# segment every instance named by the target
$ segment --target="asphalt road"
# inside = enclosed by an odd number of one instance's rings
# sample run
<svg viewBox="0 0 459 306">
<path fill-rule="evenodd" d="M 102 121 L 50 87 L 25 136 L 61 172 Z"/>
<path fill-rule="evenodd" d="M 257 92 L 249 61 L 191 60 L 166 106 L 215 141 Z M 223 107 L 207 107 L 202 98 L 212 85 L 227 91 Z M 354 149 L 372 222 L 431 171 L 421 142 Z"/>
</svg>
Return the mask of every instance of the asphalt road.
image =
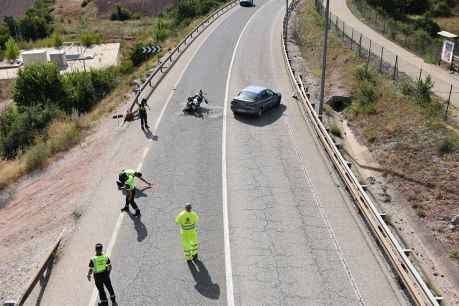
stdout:
<svg viewBox="0 0 459 306">
<path fill-rule="evenodd" d="M 154 188 L 139 192 L 137 202 L 142 212 L 142 219 L 131 217 L 118 218 L 119 196 L 112 183 L 101 182 L 91 197 L 92 201 L 106 202 L 106 206 L 93 206 L 82 220 L 81 226 L 61 255 L 41 305 L 89 305 L 93 288 L 84 278 L 88 260 L 96 241 L 112 247 L 111 256 L 114 268 L 112 279 L 120 305 L 227 305 L 269 305 L 398 305 L 406 303 L 389 269 L 343 189 L 291 96 L 292 92 L 282 58 L 280 39 L 282 18 L 285 2 L 281 0 L 258 0 L 255 7 L 234 9 L 219 21 L 185 54 L 151 98 L 150 127 L 157 125 L 158 142 L 140 137 L 136 121 L 119 136 L 127 142 L 137 141 L 145 145 L 144 158 L 126 166 L 133 168 L 141 161 L 143 175 L 155 184 Z M 265 114 L 262 118 L 233 117 L 229 110 L 224 118 L 227 88 L 229 97 L 248 84 L 266 85 L 283 92 L 282 106 Z M 191 202 L 201 218 L 199 226 L 200 248 L 200 262 L 191 269 L 185 261 L 175 217 L 183 208 L 184 202 Z M 202 88 L 206 91 L 209 102 L 202 117 L 183 115 L 182 110 L 187 97 Z M 228 208 L 230 258 L 225 247 L 224 210 L 225 194 Z M 226 185 L 222 176 L 226 168 Z"/>
<path fill-rule="evenodd" d="M 299 119 L 298 108 L 289 98 L 291 91 L 284 69 L 280 51 L 280 30 L 284 1 L 258 1 L 256 7 L 235 10 L 211 35 L 195 56 L 172 96 L 159 127 L 159 142 L 151 148 L 143 164 L 143 172 L 159 186 L 159 191 L 137 200 L 144 214 L 140 222 L 133 218 L 123 223 L 112 256 L 116 269 L 113 278 L 121 305 L 221 305 L 227 302 L 227 277 L 232 277 L 235 305 L 396 305 L 400 303 L 398 294 L 380 259 L 356 220 L 341 193 L 315 187 L 305 171 L 318 172 L 324 171 L 320 179 L 333 182 L 330 187 L 337 189 L 324 160 L 306 170 L 290 121 Z M 284 93 L 284 105 L 259 119 L 244 117 L 234 118 L 229 111 L 227 119 L 227 186 L 222 186 L 222 143 L 223 112 L 227 74 L 231 67 L 228 89 L 230 97 L 240 88 L 249 84 L 267 85 Z M 174 217 L 189 200 L 201 217 L 199 228 L 201 245 L 199 265 L 192 269 L 185 262 Z M 183 115 L 181 111 L 187 96 L 201 88 L 207 92 L 210 103 L 202 118 Z M 226 274 L 223 226 L 222 189 L 228 187 L 228 198 L 232 275 Z M 339 221 L 338 227 L 349 234 L 336 236 L 332 221 Z M 332 218 L 330 222 L 326 214 L 330 208 L 346 221 Z M 314 146 L 302 154 L 320 156 L 320 151 Z M 239 43 L 232 63 L 232 54 L 239 39 Z M 331 202 L 331 207 L 321 207 Z"/>
</svg>

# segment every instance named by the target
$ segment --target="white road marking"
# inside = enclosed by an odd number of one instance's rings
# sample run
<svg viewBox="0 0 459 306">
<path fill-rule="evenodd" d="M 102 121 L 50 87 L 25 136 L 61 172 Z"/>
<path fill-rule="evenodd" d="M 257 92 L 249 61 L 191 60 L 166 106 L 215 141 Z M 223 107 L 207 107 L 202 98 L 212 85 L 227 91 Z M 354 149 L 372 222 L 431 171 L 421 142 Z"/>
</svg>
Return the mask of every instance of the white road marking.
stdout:
<svg viewBox="0 0 459 306">
<path fill-rule="evenodd" d="M 201 48 L 210 36 L 218 27 L 218 26 L 212 29 L 207 35 L 204 40 L 200 43 L 189 59 L 178 77 L 173 89 L 178 88 L 177 87 L 184 75 L 192 61 Z M 124 219 L 125 213 L 120 213 L 113 232 L 108 246 L 105 253 L 109 257 L 115 245 L 122 223 Z M 173 90 L 169 95 L 154 126 L 154 131 L 153 135 L 157 135 L 157 131 L 160 123 L 170 101 L 175 91 Z M 150 149 L 152 144 L 150 143 L 145 149 L 143 153 L 141 161 L 138 166 L 136 170 L 140 172 L 143 166 L 143 163 Z M 89 303 L 89 306 L 93 306 L 96 304 L 97 294 L 97 290 L 94 285 Z M 224 20 L 227 16 L 226 17 L 220 20 Z"/>
<path fill-rule="evenodd" d="M 229 88 L 232 71 L 238 47 L 245 32 L 256 15 L 263 10 L 260 9 L 251 16 L 242 30 L 239 36 L 233 51 L 232 57 L 227 75 L 224 104 L 223 115 L 222 140 L 222 191 L 223 213 L 224 239 L 225 261 L 227 301 L 227 306 L 235 306 L 234 297 L 233 276 L 232 272 L 231 253 L 229 230 L 228 202 L 227 183 L 226 135 L 227 133 L 227 115 L 229 95 Z"/>
</svg>

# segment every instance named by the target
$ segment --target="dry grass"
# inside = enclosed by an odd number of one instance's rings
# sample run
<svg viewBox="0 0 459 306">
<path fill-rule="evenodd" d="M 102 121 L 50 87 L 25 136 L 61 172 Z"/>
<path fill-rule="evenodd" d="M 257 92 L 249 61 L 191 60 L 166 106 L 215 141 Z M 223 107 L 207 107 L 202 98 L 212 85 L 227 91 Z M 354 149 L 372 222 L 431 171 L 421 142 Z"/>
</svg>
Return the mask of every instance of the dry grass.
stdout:
<svg viewBox="0 0 459 306">
<path fill-rule="evenodd" d="M 15 182 L 26 172 L 25 167 L 23 160 L 19 159 L 18 159 L 10 161 L 0 160 L 0 190 L 8 186 L 11 182 Z"/>
<path fill-rule="evenodd" d="M 374 113 L 368 114 L 345 112 L 345 116 L 350 120 L 353 131 L 362 143 L 368 146 L 376 159 L 387 171 L 388 179 L 405 197 L 408 204 L 425 223 L 433 229 L 438 226 L 435 216 L 450 216 L 459 214 L 459 166 L 459 149 L 457 145 L 459 138 L 456 130 L 443 121 L 438 111 L 438 103 L 433 103 L 426 108 L 415 103 L 409 95 L 405 96 L 392 81 L 379 75 L 376 80 L 376 108 Z M 305 5 L 301 10 L 299 20 L 296 25 L 297 35 L 303 58 L 307 61 L 309 70 L 318 69 L 320 61 L 322 24 L 314 9 L 312 0 L 305 0 Z M 350 50 L 344 48 L 332 32 L 330 41 L 327 89 L 344 86 L 351 92 L 356 92 L 358 82 L 353 72 L 355 66 L 361 61 L 354 57 Z M 439 237 L 451 250 L 459 248 L 459 231 L 440 233 Z"/>
<path fill-rule="evenodd" d="M 440 25 L 441 29 L 455 34 L 459 36 L 459 16 L 453 16 L 451 17 L 442 17 L 434 18 L 435 21 Z"/>
</svg>

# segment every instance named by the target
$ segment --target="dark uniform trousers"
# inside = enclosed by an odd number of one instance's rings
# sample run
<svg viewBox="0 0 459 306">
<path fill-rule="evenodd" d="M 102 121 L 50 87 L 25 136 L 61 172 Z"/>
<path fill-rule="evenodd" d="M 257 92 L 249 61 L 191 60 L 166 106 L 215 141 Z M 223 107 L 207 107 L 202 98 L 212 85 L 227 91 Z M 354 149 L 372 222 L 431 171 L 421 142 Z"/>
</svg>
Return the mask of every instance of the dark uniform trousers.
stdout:
<svg viewBox="0 0 459 306">
<path fill-rule="evenodd" d="M 132 197 L 129 197 L 129 192 L 126 192 L 125 204 L 125 208 L 128 208 L 130 204 L 132 208 L 137 211 L 138 209 L 138 207 L 134 200 L 135 200 L 135 189 L 136 191 L 135 187 L 132 191 Z"/>
<path fill-rule="evenodd" d="M 115 298 L 115 294 L 113 289 L 108 271 L 103 271 L 105 272 L 95 273 L 94 276 L 95 284 L 98 290 L 100 301 L 101 301 L 101 305 L 108 305 L 108 302 L 106 294 L 104 289 L 104 285 L 106 287 L 109 293 L 112 300 Z"/>
</svg>

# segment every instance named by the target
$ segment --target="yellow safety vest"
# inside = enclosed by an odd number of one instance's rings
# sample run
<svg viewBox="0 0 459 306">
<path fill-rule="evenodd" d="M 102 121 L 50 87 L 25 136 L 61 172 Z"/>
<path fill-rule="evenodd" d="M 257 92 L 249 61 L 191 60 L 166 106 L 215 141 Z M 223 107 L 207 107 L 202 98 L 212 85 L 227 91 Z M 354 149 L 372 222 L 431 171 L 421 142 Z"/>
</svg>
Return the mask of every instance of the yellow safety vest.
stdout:
<svg viewBox="0 0 459 306">
<path fill-rule="evenodd" d="M 198 214 L 193 211 L 192 212 L 188 212 L 185 210 L 180 213 L 176 218 L 176 223 L 180 225 L 181 227 L 181 231 L 184 232 L 196 230 L 196 226 L 199 219 L 199 218 Z"/>
<path fill-rule="evenodd" d="M 107 270 L 107 266 L 108 256 L 104 255 L 99 255 L 101 256 L 93 256 L 91 260 L 92 260 L 93 264 L 93 272 L 95 273 L 99 273 L 104 272 Z"/>
<path fill-rule="evenodd" d="M 128 175 L 128 178 L 126 182 L 125 181 L 126 189 L 129 190 L 133 190 L 135 187 L 135 180 L 133 175 Z"/>
</svg>

